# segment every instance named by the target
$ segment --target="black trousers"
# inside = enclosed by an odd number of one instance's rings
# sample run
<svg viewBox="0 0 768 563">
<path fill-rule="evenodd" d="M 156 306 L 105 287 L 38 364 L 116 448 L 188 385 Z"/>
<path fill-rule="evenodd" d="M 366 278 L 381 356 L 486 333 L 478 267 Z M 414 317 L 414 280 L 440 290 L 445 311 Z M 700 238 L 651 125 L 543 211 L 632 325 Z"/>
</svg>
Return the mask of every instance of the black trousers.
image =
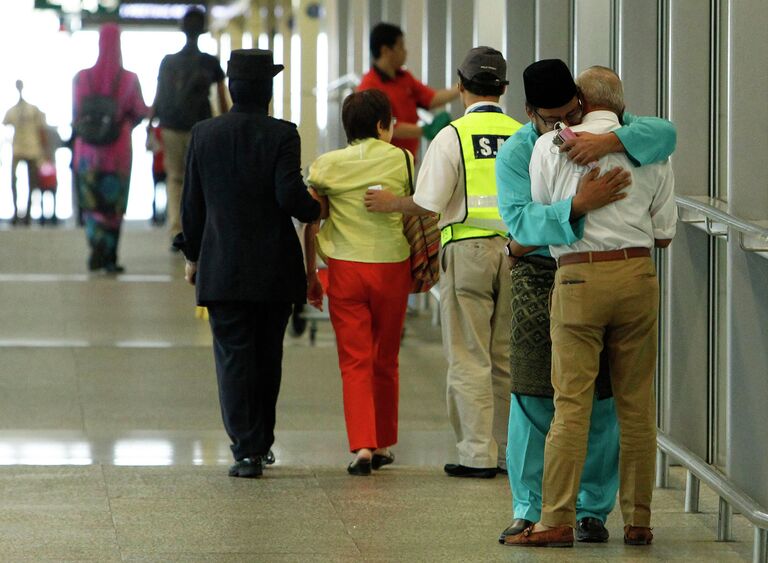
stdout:
<svg viewBox="0 0 768 563">
<path fill-rule="evenodd" d="M 292 307 L 291 303 L 219 302 L 208 305 L 210 324 L 213 335 L 213 346 L 222 416 L 225 428 L 232 442 L 231 447 L 235 460 L 267 454 L 274 441 L 275 412 L 281 379 L 284 334 Z"/>
</svg>

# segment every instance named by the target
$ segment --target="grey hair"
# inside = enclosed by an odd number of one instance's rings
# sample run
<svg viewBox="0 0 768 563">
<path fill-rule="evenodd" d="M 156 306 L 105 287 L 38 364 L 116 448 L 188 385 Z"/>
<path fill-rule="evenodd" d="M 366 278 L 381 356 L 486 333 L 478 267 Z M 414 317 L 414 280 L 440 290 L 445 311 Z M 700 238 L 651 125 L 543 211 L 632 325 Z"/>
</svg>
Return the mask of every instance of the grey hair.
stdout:
<svg viewBox="0 0 768 563">
<path fill-rule="evenodd" d="M 617 74 L 609 68 L 601 66 L 593 66 L 580 73 L 576 79 L 576 83 L 582 94 L 585 101 L 589 106 L 609 109 L 618 114 L 622 113 L 625 105 L 622 82 Z"/>
</svg>

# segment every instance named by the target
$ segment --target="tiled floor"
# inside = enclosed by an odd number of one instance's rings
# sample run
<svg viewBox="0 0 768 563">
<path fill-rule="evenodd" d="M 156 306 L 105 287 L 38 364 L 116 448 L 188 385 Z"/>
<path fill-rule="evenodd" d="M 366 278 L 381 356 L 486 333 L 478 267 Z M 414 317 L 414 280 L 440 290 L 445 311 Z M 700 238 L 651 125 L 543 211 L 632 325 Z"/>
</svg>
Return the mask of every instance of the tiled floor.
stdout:
<svg viewBox="0 0 768 563">
<path fill-rule="evenodd" d="M 128 274 L 114 278 L 86 275 L 83 232 L 71 228 L 0 230 L 0 359 L 0 561 L 265 561 L 631 561 L 638 560 L 737 561 L 750 560 L 752 528 L 736 516 L 736 543 L 714 542 L 717 499 L 703 489 L 701 514 L 683 513 L 682 471 L 672 470 L 673 489 L 657 491 L 654 499 L 656 543 L 648 548 L 624 547 L 617 513 L 610 518 L 611 543 L 597 546 L 580 545 L 570 550 L 518 550 L 499 546 L 495 539 L 510 519 L 510 495 L 505 479 L 477 481 L 446 478 L 439 467 L 454 458 L 453 441 L 444 410 L 444 363 L 438 330 L 430 326 L 427 313 L 410 319 L 401 357 L 401 431 L 396 464 L 367 479 L 350 477 L 343 471 L 348 460 L 333 336 L 327 323 L 320 323 L 317 344 L 311 347 L 307 338 L 287 338 L 276 447 L 278 462 L 260 481 L 228 479 L 229 447 L 220 420 L 207 324 L 193 316 L 193 290 L 181 281 L 182 260 L 168 251 L 164 233 L 132 224 L 126 231 L 121 252 Z"/>
</svg>

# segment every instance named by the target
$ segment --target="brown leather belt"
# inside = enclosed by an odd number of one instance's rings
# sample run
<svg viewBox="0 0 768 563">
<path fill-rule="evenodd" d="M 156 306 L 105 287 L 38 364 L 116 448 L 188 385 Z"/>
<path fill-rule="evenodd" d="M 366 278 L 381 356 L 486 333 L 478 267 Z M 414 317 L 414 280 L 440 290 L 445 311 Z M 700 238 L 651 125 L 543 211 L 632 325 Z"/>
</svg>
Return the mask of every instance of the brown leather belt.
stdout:
<svg viewBox="0 0 768 563">
<path fill-rule="evenodd" d="M 650 249 L 643 247 L 632 247 L 623 249 L 607 251 L 600 251 L 572 253 L 561 256 L 558 260 L 558 266 L 582 263 L 587 263 L 611 261 L 624 260 L 632 258 L 645 257 L 650 257 Z"/>
</svg>

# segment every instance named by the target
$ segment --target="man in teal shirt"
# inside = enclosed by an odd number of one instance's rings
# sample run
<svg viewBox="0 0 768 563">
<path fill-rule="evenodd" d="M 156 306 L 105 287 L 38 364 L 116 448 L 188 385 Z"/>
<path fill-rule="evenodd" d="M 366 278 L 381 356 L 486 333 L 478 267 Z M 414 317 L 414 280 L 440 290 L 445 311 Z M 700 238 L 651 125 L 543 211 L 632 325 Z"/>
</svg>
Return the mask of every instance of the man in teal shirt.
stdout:
<svg viewBox="0 0 768 563">
<path fill-rule="evenodd" d="M 545 439 L 554 414 L 553 393 L 550 378 L 550 352 L 548 299 L 557 266 L 548 251 L 548 244 L 571 244 L 583 236 L 584 214 L 625 197 L 621 192 L 629 183 L 629 174 L 617 168 L 601 176 L 596 168 L 585 175 L 576 197 L 549 205 L 532 202 L 529 170 L 530 159 L 538 136 L 554 129 L 557 121 L 567 125 L 580 124 L 582 115 L 581 103 L 573 78 L 564 62 L 553 59 L 535 62 L 526 69 L 523 77 L 526 95 L 526 112 L 530 121 L 502 146 L 497 156 L 496 169 L 499 211 L 509 231 L 508 255 L 515 263 L 512 273 L 511 371 L 513 384 L 508 432 L 507 469 L 513 496 L 514 521 L 499 537 L 500 544 L 541 518 L 541 485 Z M 614 505 L 618 486 L 619 433 L 607 370 L 602 369 L 597 382 L 588 443 L 588 451 L 577 500 L 577 540 L 585 542 L 604 542 L 609 538 L 604 523 Z M 625 152 L 636 166 L 664 160 L 673 152 L 676 141 L 675 126 L 666 120 L 650 117 L 637 117 L 624 113 L 622 128 L 604 135 L 582 134 L 562 146 L 574 161 L 586 165 L 611 152 Z"/>
</svg>

